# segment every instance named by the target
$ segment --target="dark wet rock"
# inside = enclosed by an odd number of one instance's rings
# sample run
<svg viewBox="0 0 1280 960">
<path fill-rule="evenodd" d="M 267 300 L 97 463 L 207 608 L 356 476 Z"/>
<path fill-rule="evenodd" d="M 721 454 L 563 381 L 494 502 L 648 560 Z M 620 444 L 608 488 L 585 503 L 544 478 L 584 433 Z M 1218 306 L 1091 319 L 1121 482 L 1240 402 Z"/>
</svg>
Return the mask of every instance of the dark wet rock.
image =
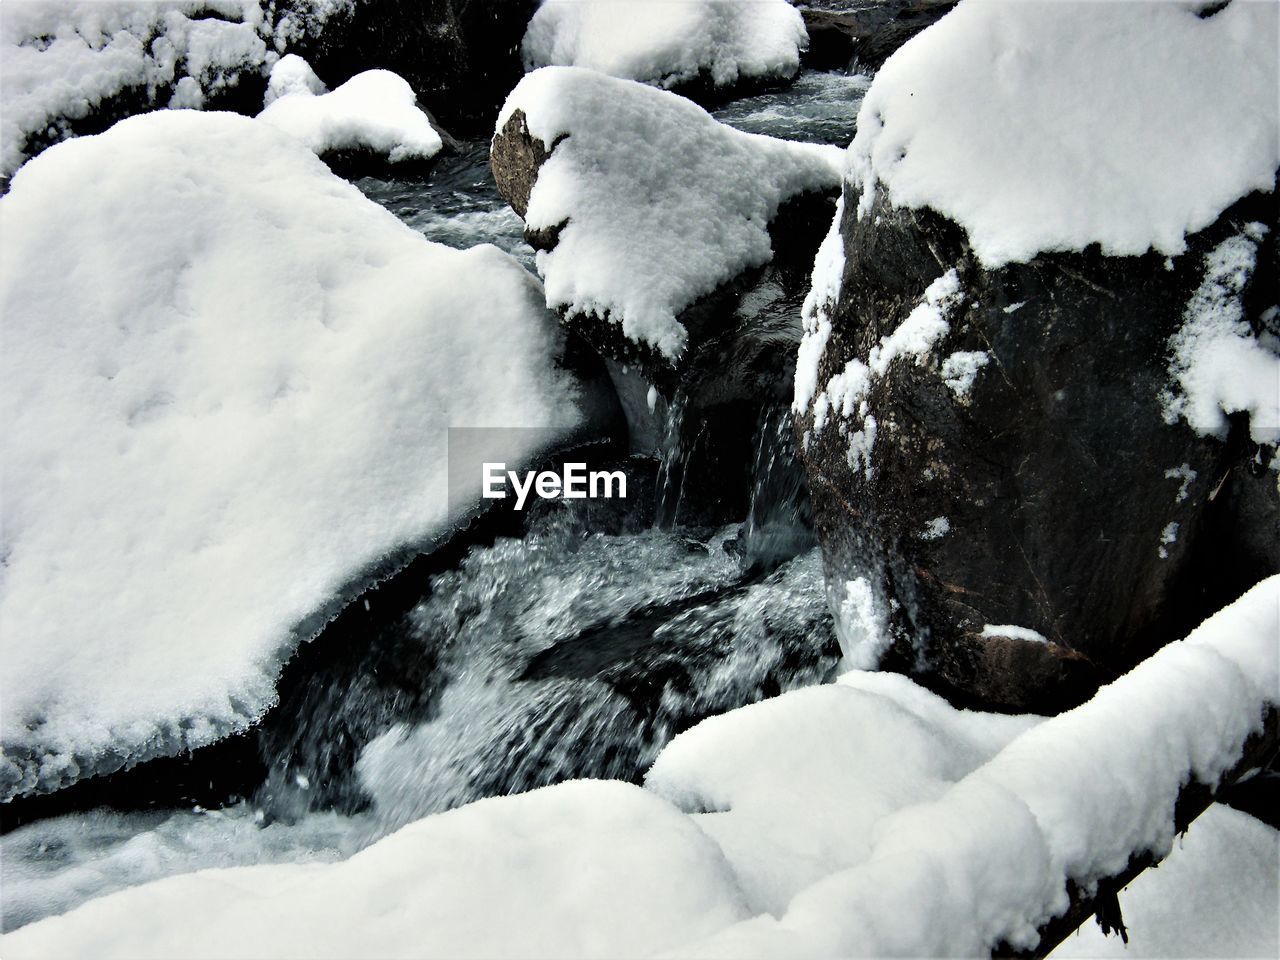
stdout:
<svg viewBox="0 0 1280 960">
<path fill-rule="evenodd" d="M 845 69 L 855 64 L 860 69 L 870 71 L 878 69 L 891 54 L 914 36 L 935 22 L 956 6 L 957 0 L 814 0 L 797 4 L 803 16 L 810 40 L 809 49 L 804 58 L 805 65 L 817 69 Z"/>
<path fill-rule="evenodd" d="M 932 282 L 954 268 L 963 298 L 948 312 L 949 330 L 920 363 L 902 356 L 870 381 L 866 409 L 815 432 L 812 409 L 797 420 L 828 576 L 836 586 L 862 575 L 882 584 L 893 642 L 884 665 L 914 675 L 956 700 L 1003 709 L 1054 712 L 1086 700 L 1095 690 L 1280 567 L 1280 504 L 1270 451 L 1249 441 L 1247 417 L 1237 417 L 1227 441 L 1196 435 L 1184 421 L 1167 422 L 1160 396 L 1170 385 L 1168 340 L 1180 327 L 1188 300 L 1204 278 L 1204 254 L 1255 220 L 1271 225 L 1243 302 L 1256 311 L 1276 301 L 1264 266 L 1275 257 L 1277 214 L 1273 196 L 1252 195 L 1233 206 L 1211 227 L 1188 239 L 1188 252 L 1169 262 L 1164 256 L 1108 257 L 1098 252 L 1041 254 L 1030 262 L 986 270 L 976 260 L 961 229 L 932 211 L 895 209 L 880 190 L 871 213 L 857 218 L 857 191 L 850 185 L 840 226 L 846 260 L 831 333 L 817 371 L 819 388 L 902 324 Z M 965 397 L 945 381 L 942 365 L 956 352 L 984 353 L 986 360 Z M 1049 643 L 983 637 L 983 625 L 1016 625 L 1040 632 Z M 850 437 L 867 426 L 874 419 L 870 466 L 850 456 Z"/>
</svg>

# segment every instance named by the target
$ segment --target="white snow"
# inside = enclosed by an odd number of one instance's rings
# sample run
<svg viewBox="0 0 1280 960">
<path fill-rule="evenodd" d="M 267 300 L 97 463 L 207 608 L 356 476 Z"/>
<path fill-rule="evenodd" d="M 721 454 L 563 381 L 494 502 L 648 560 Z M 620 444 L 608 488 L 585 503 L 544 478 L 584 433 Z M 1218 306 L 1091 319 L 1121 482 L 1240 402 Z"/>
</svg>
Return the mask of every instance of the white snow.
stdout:
<svg viewBox="0 0 1280 960">
<path fill-rule="evenodd" d="M 1044 635 L 1033 629 L 1015 625 L 1004 625 L 984 624 L 980 636 L 987 637 L 1007 638 L 1039 643 L 1049 643 L 1048 639 Z"/>
<path fill-rule="evenodd" d="M 1051 3 L 966 2 L 896 51 L 876 75 L 861 108 L 850 156 L 852 177 L 862 185 L 862 213 L 882 187 L 899 208 L 931 207 L 963 226 L 979 259 L 988 267 L 1029 259 L 1042 251 L 1080 250 L 1096 242 L 1106 254 L 1182 253 L 1186 235 L 1210 225 L 1229 204 L 1252 191 L 1272 189 L 1280 159 L 1280 72 L 1277 65 L 1280 6 L 1271 2 L 1235 2 L 1203 20 L 1188 3 L 1103 3 L 1062 0 Z"/>
<path fill-rule="evenodd" d="M 856 863 L 816 880 L 789 899 L 779 915 L 762 914 L 681 951 L 681 955 L 710 957 L 985 956 L 1002 940 L 1019 949 L 1034 946 L 1038 924 L 1067 907 L 1067 879 L 1083 885 L 1121 871 L 1133 853 L 1168 854 L 1174 842 L 1174 801 L 1188 777 L 1212 784 L 1235 763 L 1247 737 L 1261 727 L 1264 706 L 1280 703 L 1280 654 L 1274 641 L 1280 630 L 1280 575 L 1260 584 L 1180 641 L 1167 646 L 1082 706 L 1018 734 L 988 760 L 965 774 L 962 764 L 975 756 L 943 747 L 935 753 L 893 736 L 903 747 L 879 768 L 846 785 L 839 791 L 847 807 L 878 791 L 890 776 L 916 774 L 899 803 L 881 803 L 882 815 L 862 834 L 870 840 Z M 711 829 L 743 876 L 748 896 L 774 893 L 774 905 L 789 893 L 784 871 L 753 886 L 751 870 L 778 824 L 793 818 L 764 814 L 759 807 L 722 832 Z M 703 742 L 696 763 L 684 763 L 674 778 L 663 773 L 654 786 L 675 778 L 681 789 L 659 788 L 691 808 L 722 809 L 731 818 L 750 797 L 717 789 L 716 749 Z M 772 762 L 789 764 L 760 788 L 794 810 L 808 803 L 803 765 L 807 757 L 834 779 L 837 768 L 815 747 L 795 748 L 784 731 Z M 839 837 L 822 816 L 800 816 L 815 827 L 805 840 L 788 838 L 788 849 L 839 850 Z M 727 731 L 734 718 L 762 708 L 783 709 L 776 701 L 705 722 L 666 748 L 676 756 L 711 723 Z M 833 714 L 827 724 L 817 715 L 806 724 L 826 736 L 845 727 Z M 755 832 L 761 836 L 758 849 L 737 847 Z M 865 718 L 845 735 L 855 737 L 871 723 Z M 655 777 L 669 762 L 664 753 L 655 764 Z M 929 772 L 935 781 L 931 790 L 920 787 Z"/>
<path fill-rule="evenodd" d="M 883 337 L 868 355 L 867 364 L 872 374 L 883 377 L 894 360 L 900 357 L 913 357 L 918 364 L 929 354 L 936 342 L 948 333 L 949 325 L 946 318 L 949 311 L 963 301 L 957 271 L 953 268 L 931 282 L 926 289 L 922 300 L 893 332 Z"/>
<path fill-rule="evenodd" d="M 572 428 L 580 419 L 573 385 L 555 364 L 560 336 L 533 277 L 493 246 L 458 252 L 428 242 L 330 172 L 309 150 L 267 125 L 231 114 L 164 111 L 125 120 L 104 134 L 60 143 L 23 167 L 0 204 L 0 302 L 6 346 L 0 359 L 0 412 L 4 429 L 4 576 L 0 588 L 0 724 L 4 732 L 3 793 L 69 782 L 105 763 L 194 747 L 249 724 L 271 704 L 280 662 L 375 571 L 438 534 L 470 504 L 447 503 L 446 427 L 473 426 Z M 509 431 L 511 463 L 530 456 L 539 431 Z"/>
<path fill-rule="evenodd" d="M 793 412 L 798 414 L 808 410 L 818 391 L 818 367 L 832 329 L 831 315 L 837 307 L 845 263 L 843 238 L 839 230 L 844 208 L 842 195 L 836 201 L 834 214 L 830 227 L 817 252 L 809 289 L 802 307 L 803 336 L 798 348 L 794 387 Z"/>
<path fill-rule="evenodd" d="M 1206 256 L 1202 281 L 1184 311 L 1183 324 L 1170 340 L 1170 376 L 1175 385 L 1162 396 L 1166 420 L 1171 423 L 1183 417 L 1196 433 L 1225 439 L 1228 427 L 1227 414 L 1247 411 L 1251 436 L 1256 443 L 1280 443 L 1280 356 L 1273 347 L 1254 335 L 1244 315 L 1241 295 L 1255 267 L 1258 242 L 1268 228 L 1260 224 L 1248 224 L 1242 232 L 1222 242 Z"/>
<path fill-rule="evenodd" d="M 927 540 L 935 540 L 940 539 L 948 534 L 951 528 L 949 519 L 945 516 L 940 516 L 932 519 L 927 522 L 924 529 L 921 534 L 921 538 Z"/>
<path fill-rule="evenodd" d="M 958 351 L 949 355 L 943 362 L 940 373 L 944 382 L 958 399 L 965 400 L 970 394 L 980 372 L 990 362 L 990 355 L 985 351 Z"/>
<path fill-rule="evenodd" d="M 306 75 L 292 62 L 278 84 L 282 94 L 271 100 L 258 117 L 259 121 L 276 127 L 304 143 L 318 155 L 341 150 L 362 149 L 385 155 L 391 163 L 414 159 L 429 159 L 440 151 L 443 144 L 429 117 L 418 105 L 413 90 L 403 78 L 387 70 L 371 70 L 359 74 L 329 93 L 314 94 Z M 273 69 L 272 82 L 277 79 Z"/>
<path fill-rule="evenodd" d="M 1158 554 L 1161 559 L 1167 559 L 1169 554 L 1167 548 L 1170 545 L 1177 542 L 1180 526 L 1178 522 L 1171 522 L 1166 525 L 1161 534 L 1158 550 Z"/>
<path fill-rule="evenodd" d="M 959 712 L 940 698 L 895 674 L 851 673 L 835 684 L 796 691 L 707 720 L 675 738 L 663 751 L 646 777 L 646 786 L 691 813 L 700 828 L 719 843 L 741 881 L 753 913 L 782 914 L 796 894 L 825 877 L 868 859 L 883 818 L 907 805 L 934 799 L 1036 720 Z"/>
<path fill-rule="evenodd" d="M 1197 821 L 1158 869 L 1145 871 L 1118 895 L 1130 942 L 1127 947 L 1118 936 L 1104 936 L 1098 924 L 1088 921 L 1049 956 L 1056 958 L 1150 958 L 1195 957 L 1274 958 L 1280 955 L 1280 833 L 1254 818 L 1229 807 L 1213 805 Z"/>
<path fill-rule="evenodd" d="M 265 0 L 48 0 L 44 2 L 7 2 L 0 17 L 0 175 L 9 176 L 28 158 L 27 137 L 61 140 L 71 135 L 75 123 L 91 116 L 105 103 L 122 94 L 141 100 L 123 107 L 129 113 L 160 107 L 202 109 L 209 95 L 224 93 L 248 77 L 264 75 L 291 43 L 320 33 L 330 16 L 351 8 L 355 0 L 293 0 L 285 10 Z"/>
<path fill-rule="evenodd" d="M 828 383 L 812 402 L 813 428 L 805 434 L 806 445 L 813 434 L 820 433 L 835 415 L 839 430 L 847 439 L 847 460 L 850 468 L 870 478 L 874 469 L 872 458 L 878 425 L 867 398 L 875 380 L 883 377 L 895 360 L 909 359 L 919 366 L 926 366 L 937 343 L 950 331 L 948 316 L 963 300 L 958 274 L 953 267 L 930 283 L 916 306 L 901 323 L 870 349 L 866 363 L 854 357 Z M 806 329 L 798 351 L 793 412 L 804 412 L 806 398 L 812 396 L 819 362 L 832 329 L 829 314 L 839 289 L 832 293 L 833 272 L 821 254 L 814 272 L 824 274 L 811 289 L 802 317 Z M 838 217 L 825 243 L 839 238 Z"/>
<path fill-rule="evenodd" d="M 1211 784 L 1236 763 L 1246 738 L 1260 728 L 1264 707 L 1280 702 L 1280 576 L 1273 577 L 1073 710 L 1056 718 L 1012 717 L 960 711 L 897 674 L 852 672 L 833 685 L 802 689 L 707 720 L 671 741 L 654 763 L 643 790 L 617 783 L 571 782 L 520 796 L 492 799 L 418 821 L 341 863 L 205 871 L 115 893 L 8 934 L 0 943 L 4 956 L 620 956 L 670 955 L 716 957 L 986 956 L 997 943 L 1030 948 L 1038 926 L 1067 905 L 1067 880 L 1083 886 L 1122 870 L 1134 853 L 1168 854 L 1174 848 L 1174 800 L 1189 777 Z M 1269 947 L 1274 929 L 1275 833 L 1218 810 L 1192 825 L 1184 849 L 1131 887 L 1133 948 L 1150 955 L 1193 923 L 1217 931 L 1232 923 L 1242 954 Z M 1217 893 L 1199 878 L 1226 876 L 1244 892 L 1240 914 L 1220 909 L 1232 887 Z M 1202 885 L 1185 903 L 1164 897 Z M 1178 911 L 1170 930 L 1153 927 Z"/>
<path fill-rule="evenodd" d="M 638 787 L 616 782 L 575 781 L 517 796 L 490 799 L 413 823 L 341 863 L 231 868 L 173 877 L 94 900 L 67 914 L 24 927 L 0 940 L 8 960 L 66 955 L 131 958 L 261 958 L 265 957 L 548 958 L 648 956 L 708 934 L 748 915 L 736 882 L 717 845 L 671 805 Z"/>
<path fill-rule="evenodd" d="M 782 202 L 801 192 L 834 188 L 840 181 L 843 162 L 839 148 L 789 142 L 738 131 L 717 122 L 693 102 L 666 91 L 572 67 L 548 67 L 526 75 L 509 97 L 496 123 L 499 131 L 516 110 L 524 111 L 531 135 L 548 145 L 565 136 L 542 167 L 532 190 L 525 219 L 531 229 L 554 228 L 567 221 L 552 252 L 538 252 L 537 266 L 545 281 L 548 306 L 582 314 L 608 315 L 628 338 L 652 346 L 672 360 L 680 355 L 687 335 L 676 314 L 745 270 L 767 263 L 773 255 L 767 225 Z"/>
<path fill-rule="evenodd" d="M 833 612 L 834 626 L 846 666 L 853 669 L 870 670 L 876 667 L 890 643 L 887 613 L 883 598 L 870 577 L 860 576 L 843 582 L 843 593 L 837 592 L 830 606 Z"/>
<path fill-rule="evenodd" d="M 545 66 L 580 66 L 617 77 L 670 87 L 707 76 L 715 87 L 727 86 L 744 79 L 789 78 L 798 72 L 800 52 L 807 47 L 807 33 L 800 12 L 785 0 L 544 0 L 529 25 L 521 47 L 527 70 Z"/>
<path fill-rule="evenodd" d="M 286 54 L 272 67 L 269 75 L 267 91 L 264 97 L 264 107 L 268 106 L 275 100 L 283 96 L 294 94 L 308 94 L 317 95 L 327 93 L 327 88 L 304 59 L 296 54 Z"/>
<path fill-rule="evenodd" d="M 1197 472 L 1186 462 L 1177 467 L 1167 469 L 1164 474 L 1165 479 L 1175 479 L 1180 481 L 1180 485 L 1174 501 L 1180 503 L 1186 500 L 1191 483 L 1197 478 Z"/>
</svg>

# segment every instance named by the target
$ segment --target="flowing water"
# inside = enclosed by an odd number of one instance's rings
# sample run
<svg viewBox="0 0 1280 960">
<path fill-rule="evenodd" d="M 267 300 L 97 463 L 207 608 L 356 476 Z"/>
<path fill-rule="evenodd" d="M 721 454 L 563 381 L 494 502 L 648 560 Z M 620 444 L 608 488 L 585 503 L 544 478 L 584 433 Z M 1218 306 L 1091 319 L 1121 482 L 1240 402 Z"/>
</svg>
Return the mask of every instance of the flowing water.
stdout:
<svg viewBox="0 0 1280 960">
<path fill-rule="evenodd" d="M 294 738 L 281 741 L 267 781 L 255 797 L 223 808 L 130 813 L 103 810 L 35 821 L 0 838 L 3 926 L 8 930 L 118 888 L 189 870 L 267 862 L 324 862 L 346 857 L 410 820 L 474 800 L 583 776 L 638 780 L 666 741 L 701 718 L 830 676 L 838 655 L 784 407 L 766 414 L 756 437 L 749 513 L 741 522 L 718 528 L 679 525 L 683 488 L 682 405 L 675 401 L 667 411 L 666 436 L 655 478 L 639 496 L 604 513 L 588 501 L 547 502 L 532 510 L 523 535 L 472 548 L 457 567 L 434 576 L 421 601 L 394 625 L 397 655 L 418 663 L 431 680 L 412 697 L 413 709 L 336 676 L 299 708 Z M 426 183 L 362 179 L 359 189 L 429 238 L 458 248 L 492 242 L 533 268 L 533 254 L 521 237 L 521 222 L 498 196 L 487 168 L 487 144 L 474 144 L 440 162 Z M 828 143 L 847 143 L 866 78 L 807 72 L 788 90 L 742 99 L 716 110 L 717 118 L 748 131 Z M 336 805 L 324 790 L 338 756 L 330 740 L 335 710 L 355 733 L 354 762 L 341 761 L 354 801 Z"/>
</svg>

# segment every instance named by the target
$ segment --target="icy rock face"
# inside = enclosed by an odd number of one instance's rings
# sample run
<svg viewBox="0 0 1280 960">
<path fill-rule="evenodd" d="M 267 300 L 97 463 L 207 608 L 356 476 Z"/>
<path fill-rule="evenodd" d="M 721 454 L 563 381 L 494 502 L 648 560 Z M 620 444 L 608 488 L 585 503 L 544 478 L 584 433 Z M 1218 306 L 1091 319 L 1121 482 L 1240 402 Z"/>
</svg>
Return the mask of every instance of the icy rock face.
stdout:
<svg viewBox="0 0 1280 960">
<path fill-rule="evenodd" d="M 545 0 L 531 20 L 521 46 L 528 69 L 546 66 L 580 66 L 617 77 L 651 83 L 690 95 L 719 90 L 743 83 L 785 80 L 795 76 L 807 39 L 802 15 L 786 0 L 685 0 L 676 4 L 662 0 Z"/>
<path fill-rule="evenodd" d="M 848 583 L 870 582 L 881 632 L 842 628 L 887 651 L 884 664 L 924 676 L 950 693 L 1008 709 L 1050 712 L 1070 706 L 1254 582 L 1279 569 L 1280 498 L 1272 471 L 1280 361 L 1267 323 L 1276 305 L 1275 103 L 1274 87 L 1249 86 L 1256 72 L 1276 78 L 1274 45 L 1246 51 L 1253 31 L 1274 34 L 1274 5 L 1236 3 L 1203 19 L 1171 5 L 1027 4 L 962 7 L 890 57 L 865 99 L 839 216 L 817 262 L 796 372 L 794 407 L 834 604 Z M 1172 66 L 1165 53 L 1195 35 L 1216 58 L 1254 57 L 1240 82 L 1209 106 L 1199 85 L 1190 93 L 1170 79 L 1171 101 L 1159 107 L 1226 137 L 1219 145 L 1166 138 L 1147 112 L 1118 109 L 1123 126 L 1081 144 L 1111 154 L 1096 186 L 1079 169 L 1035 163 L 1057 124 L 1017 98 L 1024 87 L 1057 89 L 1065 116 L 1096 111 L 1081 64 L 1068 53 L 1001 71 L 966 76 L 969 103 L 1007 102 L 1011 110 L 990 163 L 1008 166 L 999 185 L 984 184 L 988 166 L 956 167 L 994 133 L 986 123 L 911 125 L 944 109 L 957 70 L 990 44 L 1050 42 L 1052 25 L 1091 34 L 1102 12 L 1109 28 L 1144 26 L 1156 45 L 1143 56 L 1091 54 L 1087 64 L 1128 94 L 1149 96 Z M 969 205 L 977 182 L 990 204 L 1012 203 L 1023 173 L 1033 180 L 1041 215 L 991 217 L 990 207 Z M 1212 177 L 1182 178 L 1184 152 L 1220 150 L 1232 146 Z M 991 34 L 970 32 L 985 10 L 1004 19 Z M 931 161 L 950 146 L 948 171 Z"/>
<path fill-rule="evenodd" d="M 91 774 L 194 748 L 253 723 L 273 703 L 280 664 L 354 594 L 448 532 L 473 504 L 449 501 L 445 428 L 463 426 L 540 427 L 564 439 L 583 423 L 588 391 L 560 364 L 564 341 L 533 277 L 493 246 L 459 252 L 428 242 L 331 173 L 305 146 L 268 125 L 232 114 L 163 111 L 123 121 L 106 133 L 58 144 L 25 166 L 0 204 L 0 306 L 6 326 L 0 408 L 5 424 L 4 582 L 0 588 L 2 795 L 52 790 Z M 547 433 L 507 431 L 513 463 L 536 455 Z"/>
</svg>

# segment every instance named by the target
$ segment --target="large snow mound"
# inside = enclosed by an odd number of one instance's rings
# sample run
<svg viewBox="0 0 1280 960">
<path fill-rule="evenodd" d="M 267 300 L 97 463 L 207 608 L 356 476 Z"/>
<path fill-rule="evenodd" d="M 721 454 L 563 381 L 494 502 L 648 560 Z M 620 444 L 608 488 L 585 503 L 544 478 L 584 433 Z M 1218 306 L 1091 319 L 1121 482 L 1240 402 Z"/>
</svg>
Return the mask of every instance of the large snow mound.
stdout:
<svg viewBox="0 0 1280 960">
<path fill-rule="evenodd" d="M 5 348 L 0 359 L 0 409 L 4 430 L 3 579 L 0 583 L 0 719 L 6 752 L 0 774 L 4 794 L 50 788 L 137 758 L 199 746 L 253 721 L 271 704 L 280 661 L 376 569 L 438 533 L 465 504 L 447 503 L 446 430 L 449 426 L 546 427 L 568 432 L 580 419 L 573 385 L 557 366 L 559 335 L 533 277 L 493 246 L 459 252 L 428 242 L 330 172 L 308 149 L 270 126 L 231 114 L 164 111 L 125 120 L 103 135 L 62 142 L 24 166 L 0 206 L 0 298 Z M 538 433 L 510 431 L 512 462 L 530 456 Z"/>
<path fill-rule="evenodd" d="M 545 281 L 548 307 L 611 318 L 626 336 L 676 358 L 688 335 L 676 316 L 682 309 L 747 269 L 765 264 L 773 255 L 767 226 L 784 200 L 803 192 L 834 188 L 841 180 L 844 159 L 838 148 L 785 141 L 739 131 L 719 123 L 697 105 L 675 94 L 580 68 L 550 67 L 527 74 L 510 95 L 496 123 L 500 132 L 517 109 L 524 114 L 530 134 L 548 146 L 560 142 L 538 172 L 524 219 L 531 229 L 551 229 L 565 223 L 553 250 L 538 252 L 537 266 Z"/>
<path fill-rule="evenodd" d="M 297 64 L 307 65 L 294 55 L 281 60 L 273 69 L 267 95 L 272 98 L 257 119 L 280 129 L 304 143 L 318 155 L 344 150 L 367 150 L 387 157 L 390 162 L 432 158 L 442 149 L 442 140 L 427 114 L 418 105 L 413 89 L 403 78 L 388 70 L 371 70 L 356 75 L 330 93 L 315 93 L 313 83 L 314 73 L 304 72 Z"/>
<path fill-rule="evenodd" d="M 800 11 L 784 0 L 545 0 L 529 24 L 521 49 L 527 69 L 553 65 L 585 67 L 617 77 L 673 87 L 706 76 L 716 87 L 730 85 L 742 79 L 791 78 L 799 69 L 800 54 L 807 46 L 808 38 Z"/>
<path fill-rule="evenodd" d="M 268 866 L 214 870 L 170 878 L 94 900 L 67 914 L 27 926 L 0 939 L 6 958 L 77 956 L 145 958 L 380 957 L 433 958 L 634 957 L 651 955 L 712 932 L 747 915 L 732 874 L 715 844 L 674 808 L 639 788 L 621 783 L 577 780 L 518 796 L 492 799 L 418 821 L 339 864 Z"/>
<path fill-rule="evenodd" d="M 1074 251 L 1098 243 L 1106 254 L 1135 255 L 1153 249 L 1172 256 L 1185 250 L 1185 235 L 1209 226 L 1228 205 L 1255 190 L 1271 190 L 1280 161 L 1280 4 L 1239 0 L 1203 18 L 1190 3 L 1061 1 L 1057 2 L 965 2 L 895 52 L 877 74 L 859 112 L 858 130 L 850 149 L 852 174 L 863 186 L 863 211 L 882 187 L 898 207 L 931 207 L 964 227 L 979 259 L 988 266 L 1028 260 L 1041 251 Z"/>
</svg>

